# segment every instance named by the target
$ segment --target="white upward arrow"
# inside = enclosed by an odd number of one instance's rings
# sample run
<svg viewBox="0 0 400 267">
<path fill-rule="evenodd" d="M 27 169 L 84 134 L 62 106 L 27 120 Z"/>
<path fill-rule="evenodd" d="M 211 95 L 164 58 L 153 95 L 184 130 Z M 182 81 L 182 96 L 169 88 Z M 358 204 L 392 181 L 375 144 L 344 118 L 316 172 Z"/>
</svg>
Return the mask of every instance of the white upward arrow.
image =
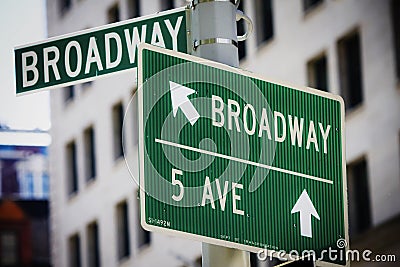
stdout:
<svg viewBox="0 0 400 267">
<path fill-rule="evenodd" d="M 303 236 L 312 238 L 312 224 L 311 217 L 313 216 L 319 220 L 320 220 L 320 218 L 308 194 L 305 188 L 291 211 L 292 215 L 294 213 L 300 212 L 300 223 L 301 235 Z"/>
<path fill-rule="evenodd" d="M 181 109 L 184 114 L 191 124 L 193 126 L 200 116 L 199 114 L 189 99 L 188 96 L 196 92 L 192 89 L 176 83 L 171 81 L 169 81 L 170 87 L 172 107 L 173 107 L 173 116 L 175 117 L 179 108 Z"/>
</svg>

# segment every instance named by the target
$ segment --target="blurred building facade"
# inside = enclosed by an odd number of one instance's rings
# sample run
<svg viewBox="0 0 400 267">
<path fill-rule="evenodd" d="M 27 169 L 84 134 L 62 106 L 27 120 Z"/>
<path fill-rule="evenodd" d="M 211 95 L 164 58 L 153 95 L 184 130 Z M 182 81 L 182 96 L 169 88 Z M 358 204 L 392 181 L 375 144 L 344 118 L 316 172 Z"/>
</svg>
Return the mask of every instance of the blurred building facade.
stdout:
<svg viewBox="0 0 400 267">
<path fill-rule="evenodd" d="M 391 233 L 399 231 L 400 218 L 400 3 L 395 0 L 241 0 L 240 8 L 253 19 L 255 29 L 250 38 L 239 46 L 241 67 L 272 79 L 298 85 L 306 85 L 343 96 L 346 104 L 346 147 L 351 247 L 368 248 L 377 253 L 400 254 L 400 238 Z M 52 119 L 51 174 L 53 178 L 51 186 L 52 254 L 54 266 L 195 266 L 200 253 L 200 243 L 146 232 L 139 225 L 139 205 L 136 182 L 130 177 L 129 170 L 136 178 L 138 172 L 135 166 L 128 170 L 124 160 L 124 152 L 127 162 L 137 163 L 137 113 L 130 100 L 136 89 L 136 75 L 135 71 L 108 78 L 52 91 L 51 96 Z M 55 36 L 184 5 L 184 1 L 150 0 L 59 0 L 47 2 L 48 36 Z M 266 266 L 266 263 L 257 262 L 252 254 L 252 266 Z M 353 264 L 369 265 L 369 263 L 361 262 Z M 243 31 L 243 25 L 239 24 L 239 31 Z"/>
<path fill-rule="evenodd" d="M 50 266 L 49 208 L 48 200 L 49 194 L 49 179 L 47 147 L 42 144 L 19 144 L 9 144 L 4 142 L 6 136 L 12 134 L 14 141 L 19 139 L 18 136 L 23 135 L 31 137 L 30 142 L 35 139 L 35 135 L 41 135 L 46 133 L 40 133 L 33 131 L 15 131 L 8 129 L 0 129 L 0 266 L 15 267 L 19 266 L 40 267 L 45 267 Z"/>
<path fill-rule="evenodd" d="M 137 179 L 138 171 L 134 165 L 128 170 L 125 160 L 137 164 L 137 116 L 135 107 L 129 104 L 136 87 L 136 70 L 122 74 L 71 87 L 51 91 L 52 128 L 51 132 L 53 140 L 50 152 L 51 156 L 50 165 L 51 174 L 55 176 L 51 184 L 52 252 L 54 266 L 193 266 L 201 254 L 200 243 L 147 232 L 140 227 L 138 186 L 131 176 L 129 170 Z M 48 29 L 49 37 L 150 14 L 175 7 L 172 1 L 98 0 L 59 0 L 47 1 Z M 124 145 L 122 140 L 124 134 Z"/>
</svg>

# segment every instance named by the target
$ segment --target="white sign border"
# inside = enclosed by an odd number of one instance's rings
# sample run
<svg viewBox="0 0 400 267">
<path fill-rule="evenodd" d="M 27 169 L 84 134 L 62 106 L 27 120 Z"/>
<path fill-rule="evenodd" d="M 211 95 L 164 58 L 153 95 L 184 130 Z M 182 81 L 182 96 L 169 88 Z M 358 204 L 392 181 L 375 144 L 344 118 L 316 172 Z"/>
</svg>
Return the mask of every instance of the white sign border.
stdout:
<svg viewBox="0 0 400 267">
<path fill-rule="evenodd" d="M 15 51 L 20 49 L 27 48 L 34 46 L 45 44 L 50 42 L 62 40 L 67 38 L 74 37 L 94 32 L 108 29 L 121 26 L 132 23 L 137 23 L 146 20 L 155 19 L 159 17 L 184 11 L 187 18 L 187 7 L 181 7 L 174 9 L 134 18 L 113 23 L 95 27 L 78 31 L 71 33 L 61 35 L 48 38 L 47 39 L 18 46 L 14 47 L 13 64 L 14 62 L 14 72 L 16 68 L 15 55 Z M 39 89 L 35 89 L 31 90 L 25 92 L 17 93 L 17 87 L 16 76 L 14 80 L 15 94 L 17 97 L 22 96 L 49 90 L 57 88 L 60 88 L 92 81 L 102 78 L 110 77 L 115 75 L 128 72 L 133 70 L 135 68 L 129 68 L 123 70 L 107 73 L 100 76 L 95 76 L 59 84 L 55 85 L 46 86 Z M 186 24 L 186 32 L 189 25 Z"/>
<path fill-rule="evenodd" d="M 139 174 L 140 202 L 141 216 L 140 220 L 142 226 L 145 230 L 170 234 L 178 237 L 191 239 L 197 241 L 204 242 L 220 246 L 238 249 L 256 253 L 263 249 L 237 243 L 185 232 L 147 224 L 146 220 L 145 203 L 146 192 L 141 188 L 145 185 L 144 176 L 144 161 L 142 160 L 144 153 L 144 140 L 143 117 L 143 94 L 142 90 L 143 82 L 142 76 L 143 72 L 142 67 L 143 61 L 142 50 L 149 50 L 191 61 L 204 65 L 220 69 L 234 73 L 240 73 L 249 77 L 265 81 L 304 92 L 338 101 L 340 103 L 341 117 L 342 164 L 343 190 L 343 194 L 345 233 L 345 238 L 347 245 L 345 249 L 345 255 L 349 248 L 348 204 L 347 191 L 346 160 L 345 153 L 345 105 L 342 97 L 330 93 L 304 86 L 295 86 L 265 78 L 254 73 L 236 68 L 217 62 L 170 50 L 155 46 L 145 43 L 141 43 L 138 47 L 138 95 L 139 149 Z M 334 267 L 343 266 L 350 267 L 350 262 L 346 259 L 346 265 L 342 265 L 316 260 L 316 266 L 330 266 Z M 267 250 L 268 256 L 272 255 L 278 251 Z M 289 259 L 289 255 L 283 258 Z"/>
</svg>

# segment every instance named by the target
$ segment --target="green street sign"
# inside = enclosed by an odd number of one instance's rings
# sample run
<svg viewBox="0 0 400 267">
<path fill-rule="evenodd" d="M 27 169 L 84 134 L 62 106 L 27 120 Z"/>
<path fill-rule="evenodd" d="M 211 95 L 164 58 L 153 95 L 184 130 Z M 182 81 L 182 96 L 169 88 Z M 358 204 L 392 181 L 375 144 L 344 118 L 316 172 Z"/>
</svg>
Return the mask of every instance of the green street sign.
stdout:
<svg viewBox="0 0 400 267">
<path fill-rule="evenodd" d="M 207 60 L 141 43 L 139 47 L 138 81 L 139 123 L 139 171 L 140 175 L 141 221 L 143 227 L 148 230 L 164 232 L 201 241 L 287 259 L 298 259 L 306 255 L 314 256 L 317 263 L 327 263 L 340 266 L 347 265 L 346 256 L 348 236 L 344 133 L 344 101 L 338 96 L 305 87 L 300 88 L 264 79 L 254 74 Z"/>
<path fill-rule="evenodd" d="M 158 13 L 154 15 L 141 17 L 60 36 L 48 39 L 44 41 L 15 48 L 16 93 L 20 94 L 40 89 L 48 89 L 56 87 L 67 86 L 93 80 L 100 76 L 105 76 L 123 71 L 127 71 L 137 66 L 137 47 L 139 43 L 144 42 L 182 52 L 187 52 L 186 8 L 178 8 L 169 11 Z"/>
</svg>

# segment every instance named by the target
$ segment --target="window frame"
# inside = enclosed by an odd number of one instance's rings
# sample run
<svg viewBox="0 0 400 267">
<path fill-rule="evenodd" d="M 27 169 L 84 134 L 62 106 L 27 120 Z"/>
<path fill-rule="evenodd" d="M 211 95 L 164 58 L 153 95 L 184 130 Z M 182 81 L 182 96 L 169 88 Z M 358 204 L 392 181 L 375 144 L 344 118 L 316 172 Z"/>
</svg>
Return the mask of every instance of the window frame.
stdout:
<svg viewBox="0 0 400 267">
<path fill-rule="evenodd" d="M 116 211 L 116 230 L 117 236 L 116 234 L 117 240 L 117 257 L 119 261 L 123 261 L 131 256 L 131 242 L 130 238 L 129 215 L 129 209 L 128 200 L 124 200 L 118 203 L 117 202 L 115 213 Z"/>
<path fill-rule="evenodd" d="M 112 135 L 113 141 L 113 157 L 114 161 L 118 161 L 120 159 L 124 156 L 124 126 L 123 128 L 124 122 L 124 106 L 122 101 L 119 101 L 112 106 L 112 131 L 113 131 Z"/>
<path fill-rule="evenodd" d="M 307 61 L 306 65 L 307 81 L 308 86 L 325 92 L 329 92 L 329 70 L 328 57 L 326 51 L 324 51 L 316 55 Z M 324 60 L 325 72 L 325 86 L 320 86 L 317 78 L 319 76 L 315 74 L 318 72 L 316 71 L 317 67 L 321 60 Z"/>
<path fill-rule="evenodd" d="M 96 138 L 95 129 L 93 125 L 89 125 L 91 126 L 86 127 L 83 133 L 84 148 L 85 160 L 85 178 L 86 182 L 90 182 L 91 181 L 96 180 L 97 173 L 96 146 Z"/>
<path fill-rule="evenodd" d="M 352 111 L 363 105 L 365 100 L 364 89 L 363 71 L 362 34 L 360 27 L 356 27 L 344 34 L 337 40 L 336 44 L 338 60 L 338 69 L 340 89 L 340 93 L 344 100 L 345 104 L 346 111 Z M 349 59 L 348 52 L 349 41 L 355 41 L 351 38 L 357 38 L 358 44 L 357 62 L 359 67 L 357 75 L 359 80 L 350 80 L 349 77 L 354 78 L 354 73 L 349 74 L 349 70 L 354 72 L 355 70 L 354 66 L 350 66 Z M 356 87 L 351 83 L 358 83 L 357 91 L 352 90 Z"/>
<path fill-rule="evenodd" d="M 78 157 L 76 140 L 72 139 L 65 145 L 66 165 L 67 173 L 66 171 L 67 183 L 67 192 L 69 197 L 71 197 L 79 193 L 79 183 L 78 162 Z"/>
</svg>

